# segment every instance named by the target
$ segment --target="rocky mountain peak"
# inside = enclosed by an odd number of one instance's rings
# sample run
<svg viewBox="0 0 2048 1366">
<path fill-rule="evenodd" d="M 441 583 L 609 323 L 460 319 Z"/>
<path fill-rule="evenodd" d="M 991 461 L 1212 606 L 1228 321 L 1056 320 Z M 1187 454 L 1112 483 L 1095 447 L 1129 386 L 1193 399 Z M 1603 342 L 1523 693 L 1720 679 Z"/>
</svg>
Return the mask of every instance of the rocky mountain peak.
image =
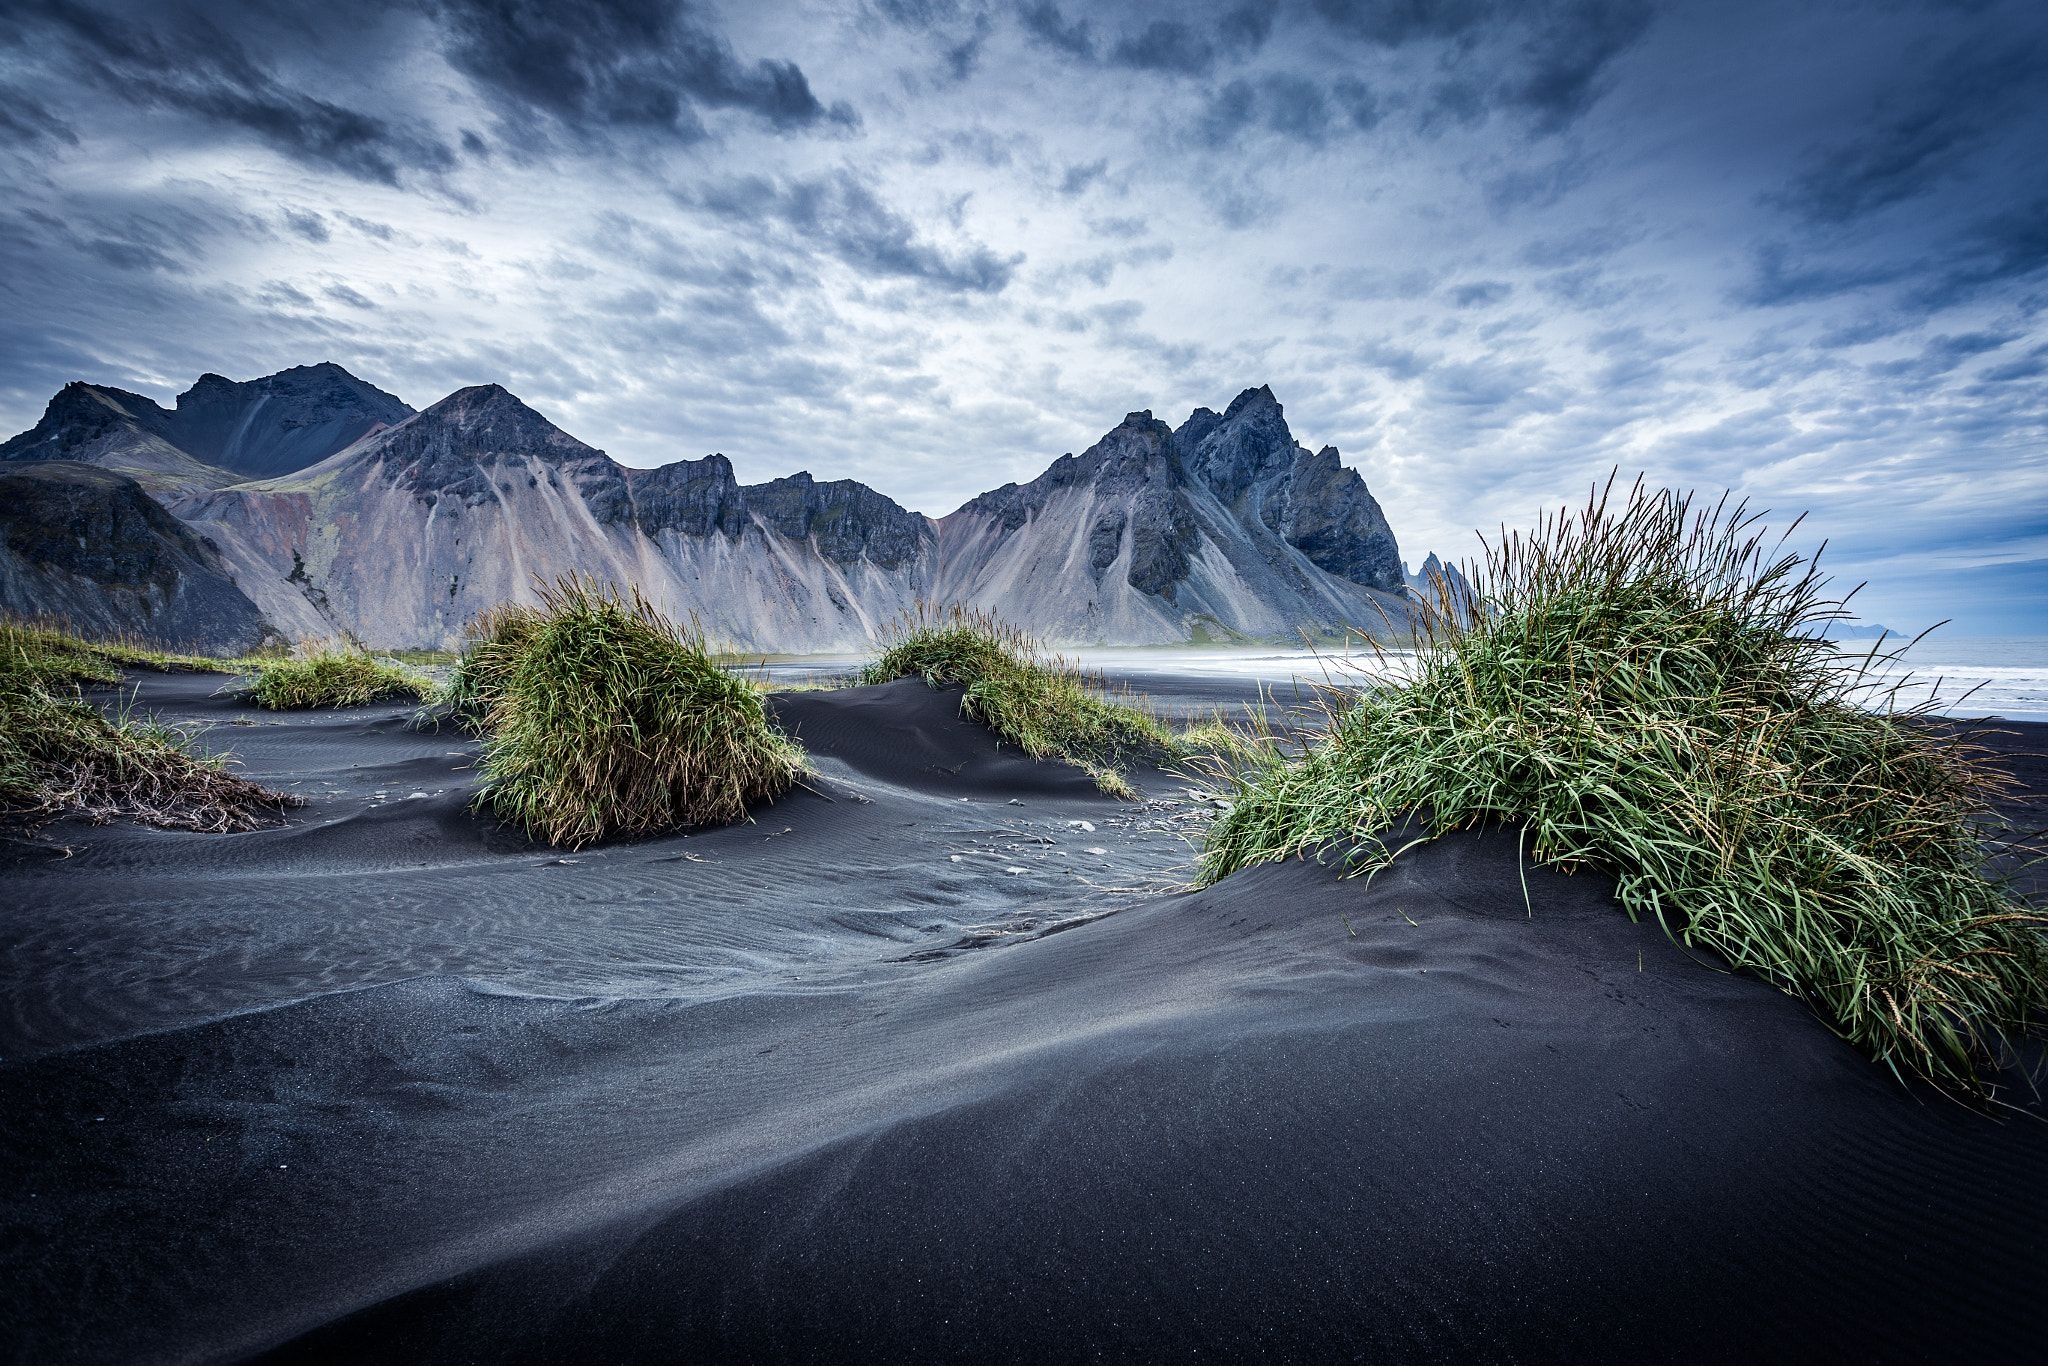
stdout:
<svg viewBox="0 0 2048 1366">
<path fill-rule="evenodd" d="M 444 495 L 472 505 L 487 496 L 495 475 L 488 471 L 503 464 L 538 464 L 575 474 L 600 486 L 585 492 L 612 514 L 624 508 L 628 495 L 624 472 L 602 452 L 575 439 L 500 385 L 486 384 L 459 389 L 411 418 L 361 444 L 361 459 L 376 461 L 393 474 L 398 486 L 431 503 Z M 513 476 L 514 482 L 537 482 L 539 474 L 531 468 Z"/>
<path fill-rule="evenodd" d="M 1270 408 L 1277 419 L 1284 412 L 1268 385 L 1263 384 L 1243 391 L 1229 405 L 1223 416 L 1226 421 L 1235 419 L 1250 409 Z"/>
<path fill-rule="evenodd" d="M 864 559 L 886 569 L 899 569 L 927 552 L 936 536 L 930 521 L 855 480 L 817 481 L 806 471 L 742 489 L 748 507 L 765 526 L 793 540 L 811 542 L 825 558 L 844 567 Z"/>
<path fill-rule="evenodd" d="M 245 382 L 206 372 L 167 410 L 145 396 L 77 380 L 55 394 L 37 426 L 0 446 L 0 459 L 76 459 L 137 475 L 157 486 L 166 481 L 215 487 L 246 477 L 275 477 L 309 467 L 377 430 L 410 417 L 412 410 L 394 397 L 359 380 L 335 364 L 325 363 Z"/>
<path fill-rule="evenodd" d="M 1302 452 L 1288 429 L 1282 408 L 1266 385 L 1241 392 L 1219 419 L 1205 409 L 1192 416 L 1177 435 L 1176 445 L 1188 473 L 1208 484 L 1226 504 L 1235 504 L 1259 483 L 1287 472 Z"/>
<path fill-rule="evenodd" d="M 746 505 L 728 457 L 716 453 L 697 460 L 682 460 L 651 469 L 629 469 L 625 472 L 630 494 L 630 509 L 610 517 L 600 510 L 601 521 L 633 520 L 650 537 L 670 532 L 688 536 L 739 536 L 745 525 Z"/>
<path fill-rule="evenodd" d="M 148 398 L 110 387 L 72 380 L 50 399 L 39 422 L 32 428 L 0 444 L 0 460 L 39 460 L 68 459 L 123 426 L 138 434 L 159 435 L 166 415 Z"/>
<path fill-rule="evenodd" d="M 583 454 L 595 450 L 566 433 L 504 387 L 493 383 L 461 388 L 432 405 L 406 424 L 416 438 L 446 441 L 470 456 Z"/>
</svg>

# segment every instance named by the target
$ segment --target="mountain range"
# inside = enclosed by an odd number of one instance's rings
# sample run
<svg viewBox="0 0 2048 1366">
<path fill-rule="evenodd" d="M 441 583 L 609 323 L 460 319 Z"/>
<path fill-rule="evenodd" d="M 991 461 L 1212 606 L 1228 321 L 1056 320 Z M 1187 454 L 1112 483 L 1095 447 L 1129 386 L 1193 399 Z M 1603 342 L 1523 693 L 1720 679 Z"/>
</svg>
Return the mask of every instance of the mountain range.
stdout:
<svg viewBox="0 0 2048 1366">
<path fill-rule="evenodd" d="M 985 606 L 1053 644 L 1156 644 L 1203 640 L 1275 640 L 1402 624 L 1410 585 L 1391 526 L 1360 476 L 1329 446 L 1313 452 L 1296 442 L 1270 389 L 1246 389 L 1220 413 L 1201 407 L 1175 428 L 1146 411 L 1132 413 L 1083 453 L 1062 455 L 1039 478 L 986 492 L 945 517 L 930 519 L 855 481 L 817 481 L 808 472 L 743 486 L 723 454 L 636 469 L 576 439 L 497 384 L 464 388 L 419 412 L 330 363 L 238 383 L 209 373 L 166 409 L 142 395 L 78 381 L 58 392 L 35 427 L 0 445 L 0 478 L 33 491 L 0 505 L 0 607 L 186 646 L 235 650 L 271 639 L 345 638 L 391 648 L 446 648 L 484 607 L 533 597 L 534 583 L 574 571 L 634 585 L 663 611 L 697 617 L 714 639 L 740 650 L 854 649 L 917 600 Z"/>
</svg>

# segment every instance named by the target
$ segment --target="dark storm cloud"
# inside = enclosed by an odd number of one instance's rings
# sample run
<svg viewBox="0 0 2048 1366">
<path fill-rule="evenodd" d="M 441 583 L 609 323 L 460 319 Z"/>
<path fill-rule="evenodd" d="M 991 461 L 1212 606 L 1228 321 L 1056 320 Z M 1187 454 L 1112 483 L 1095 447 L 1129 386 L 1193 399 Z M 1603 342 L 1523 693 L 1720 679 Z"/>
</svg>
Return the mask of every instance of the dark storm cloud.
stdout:
<svg viewBox="0 0 2048 1366">
<path fill-rule="evenodd" d="M 1353 77 L 1343 77 L 1332 84 L 1331 95 L 1355 128 L 1364 131 L 1374 128 L 1384 116 L 1384 109 L 1378 93 L 1366 83 Z"/>
<path fill-rule="evenodd" d="M 1209 150 L 1220 150 L 1254 130 L 1318 148 L 1339 133 L 1372 129 L 1383 115 L 1377 95 L 1361 81 L 1342 77 L 1327 86 L 1295 72 L 1271 72 L 1265 76 L 1234 79 L 1206 95 L 1200 113 L 1188 128 L 1188 138 Z"/>
<path fill-rule="evenodd" d="M 1251 84 L 1244 80 L 1233 80 L 1210 95 L 1193 130 L 1193 137 L 1204 146 L 1213 149 L 1225 146 L 1235 141 L 1244 131 L 1252 126 L 1257 116 L 1257 96 Z"/>
<path fill-rule="evenodd" d="M 377 306 L 375 302 L 352 287 L 341 284 L 331 284 L 323 291 L 327 297 L 354 309 L 363 310 L 374 310 Z"/>
<path fill-rule="evenodd" d="M 283 213 L 285 224 L 294 233 L 310 242 L 325 243 L 331 239 L 331 232 L 322 216 L 316 212 L 286 208 Z"/>
<path fill-rule="evenodd" d="M 337 218 L 358 232 L 381 241 L 390 242 L 397 236 L 396 230 L 390 225 L 365 218 L 343 211 L 336 214 Z"/>
<path fill-rule="evenodd" d="M 2007 362 L 1988 368 L 1980 373 L 1981 380 L 2003 384 L 2015 381 L 2033 379 L 2048 373 L 2048 345 L 2038 346 Z"/>
<path fill-rule="evenodd" d="M 1108 59 L 1112 64 L 1132 69 L 1191 75 L 1205 74 L 1216 62 L 1215 44 L 1187 24 L 1177 20 L 1157 19 L 1137 32 L 1120 38 L 1109 51 Z"/>
<path fill-rule="evenodd" d="M 189 273 L 221 241 L 261 239 L 272 234 L 269 225 L 206 192 L 168 191 L 154 196 L 103 193 L 74 199 L 62 214 L 27 206 L 5 217 L 6 235 L 21 249 L 51 257 L 78 250 L 120 271 L 181 275 Z"/>
<path fill-rule="evenodd" d="M 1108 165 L 1106 158 L 1099 158 L 1090 162 L 1073 164 L 1066 167 L 1057 186 L 1060 194 L 1071 197 L 1081 194 L 1105 175 Z"/>
<path fill-rule="evenodd" d="M 1276 5 L 1267 0 L 1235 5 L 1217 13 L 1211 6 L 1178 6 L 1174 17 L 1155 17 L 1156 11 L 1144 5 L 1088 8 L 1091 17 L 1070 18 L 1055 0 L 1035 0 L 1018 11 L 1018 19 L 1025 33 L 1048 48 L 1084 63 L 1173 76 L 1201 76 L 1210 73 L 1222 59 L 1241 59 L 1259 50 L 1273 30 Z M 1096 19 L 1109 31 L 1098 40 Z"/>
<path fill-rule="evenodd" d="M 184 7 L 124 3 L 98 7 L 75 0 L 15 0 L 0 38 L 22 64 L 50 64 L 62 77 L 83 83 L 107 98 L 147 110 L 172 111 L 222 131 L 246 134 L 301 162 L 333 169 L 352 177 L 395 185 L 408 173 L 444 173 L 454 165 L 455 155 L 436 135 L 410 122 L 370 114 L 292 86 L 210 15 Z"/>
<path fill-rule="evenodd" d="M 1419 40 L 1455 38 L 1492 19 L 1499 7 L 1495 0 L 1314 0 L 1313 8 L 1336 30 L 1377 44 L 1396 46 Z"/>
<path fill-rule="evenodd" d="M 776 58 L 741 59 L 725 38 L 676 0 L 430 0 L 445 27 L 447 55 L 516 123 L 538 116 L 575 137 L 586 137 L 616 131 L 653 131 L 692 139 L 704 135 L 699 109 L 738 109 L 780 129 L 801 129 L 823 124 L 854 126 L 858 118 L 847 103 L 823 104 L 796 63 Z"/>
<path fill-rule="evenodd" d="M 1949 307 L 2001 286 L 2030 280 L 2048 270 L 2048 193 L 1989 216 L 1952 244 L 1949 257 L 1934 276 L 1909 295 L 1911 303 L 1930 309 Z"/>
<path fill-rule="evenodd" d="M 1465 71 L 1436 82 L 1417 108 L 1420 125 L 1427 130 L 1474 126 L 1499 108 L 1516 112 L 1533 133 L 1557 133 L 1589 110 L 1611 79 L 1613 65 L 1645 35 L 1656 13 L 1650 0 L 1316 0 L 1312 8 L 1336 34 L 1380 48 L 1400 49 L 1419 44 L 1448 45 L 1462 55 Z M 1466 54 L 1485 49 L 1488 59 L 1475 65 Z"/>
<path fill-rule="evenodd" d="M 1749 279 L 1735 294 L 1737 301 L 1762 308 L 1798 305 L 1886 286 L 1901 286 L 1891 304 L 1905 316 L 1936 313 L 2048 273 L 2048 195 L 1993 212 L 1962 231 L 1917 237 L 1887 251 L 1879 248 L 1830 250 L 1825 243 L 1803 251 L 1783 240 L 1772 240 L 1754 248 Z"/>
<path fill-rule="evenodd" d="M 1488 206 L 1497 214 L 1504 215 L 1553 205 L 1591 179 L 1596 168 L 1590 159 L 1574 151 L 1543 161 L 1515 160 L 1508 169 L 1486 178 L 1482 186 Z"/>
<path fill-rule="evenodd" d="M 1928 341 L 1916 355 L 1872 365 L 1871 373 L 1894 383 L 1904 380 L 1924 384 L 1944 377 L 1978 356 L 1997 351 L 2018 338 L 2018 333 L 1981 331 L 1964 334 L 1935 336 Z"/>
<path fill-rule="evenodd" d="M 0 87 L 6 98 L 0 100 L 0 144 L 29 144 L 50 140 L 76 145 L 77 135 L 69 125 L 55 115 L 43 104 L 25 92 Z"/>
<path fill-rule="evenodd" d="M 774 179 L 756 176 L 734 178 L 678 194 L 678 201 L 742 224 L 779 223 L 799 241 L 824 251 L 864 275 L 909 278 L 945 292 L 996 293 L 1007 287 L 1022 256 L 1004 257 L 979 244 L 951 252 L 928 241 L 909 218 L 887 205 L 850 172 L 842 171 L 810 178 Z"/>
<path fill-rule="evenodd" d="M 948 75 L 956 82 L 965 81 L 979 66 L 983 49 L 995 30 L 994 22 L 987 14 L 977 15 L 969 32 L 944 48 L 942 55 Z"/>
<path fill-rule="evenodd" d="M 1955 171 L 1992 135 L 2024 82 L 2039 80 L 2044 55 L 2039 44 L 2025 43 L 1990 51 L 1963 50 L 1943 60 L 1903 99 L 1891 93 L 1873 105 L 1853 137 L 1819 150 L 1791 186 L 1772 198 L 1817 223 L 1843 223 L 1926 193 Z"/>
<path fill-rule="evenodd" d="M 1489 307 L 1504 301 L 1513 293 L 1513 286 L 1507 282 L 1494 280 L 1474 282 L 1455 287 L 1449 291 L 1449 299 L 1454 306 L 1462 309 L 1469 308 Z"/>
<path fill-rule="evenodd" d="M 1548 22 L 1540 22 L 1522 49 L 1528 67 L 1508 88 L 1508 98 L 1534 112 L 1539 131 L 1556 131 L 1587 110 L 1599 93 L 1599 84 L 1611 63 L 1643 36 L 1653 14 L 1648 0 L 1584 0 L 1562 7 Z"/>
<path fill-rule="evenodd" d="M 1076 58 L 1091 61 L 1097 56 L 1092 26 L 1084 19 L 1068 20 L 1053 0 L 1036 0 L 1019 11 L 1019 18 L 1026 31 L 1047 46 Z"/>
</svg>

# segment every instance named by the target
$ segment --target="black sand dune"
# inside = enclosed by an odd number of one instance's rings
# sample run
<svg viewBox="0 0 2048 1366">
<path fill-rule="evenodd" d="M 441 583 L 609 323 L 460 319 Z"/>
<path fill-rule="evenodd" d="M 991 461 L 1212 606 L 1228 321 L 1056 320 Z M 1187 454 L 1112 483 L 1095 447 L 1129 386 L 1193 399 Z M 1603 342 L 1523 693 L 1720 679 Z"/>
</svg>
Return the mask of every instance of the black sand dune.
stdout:
<svg viewBox="0 0 2048 1366">
<path fill-rule="evenodd" d="M 254 774 L 315 798 L 291 828 L 228 838 L 53 827 L 77 853 L 0 863 L 1 1342 L 17 1361 L 408 1360 L 436 1361 L 1245 1359 L 1920 1360 L 2038 1355 L 2048 1319 L 2038 1288 L 2048 1207 L 2048 1126 L 2035 1113 L 1994 1120 L 1890 1081 L 1785 996 L 1689 955 L 1618 913 L 1601 878 L 1520 874 L 1513 833 L 1471 833 L 1419 850 L 1367 886 L 1303 864 L 1256 870 L 1193 896 L 1127 890 L 1171 877 L 1191 811 L 1162 776 L 1141 808 L 1107 801 L 1076 774 L 1027 762 L 957 718 L 957 698 L 907 683 L 777 702 L 819 762 L 819 782 L 734 829 L 555 856 L 465 815 L 471 747 L 454 732 L 415 733 L 392 708 L 222 726 Z M 143 685 L 169 714 L 249 719 L 192 679 Z"/>
</svg>

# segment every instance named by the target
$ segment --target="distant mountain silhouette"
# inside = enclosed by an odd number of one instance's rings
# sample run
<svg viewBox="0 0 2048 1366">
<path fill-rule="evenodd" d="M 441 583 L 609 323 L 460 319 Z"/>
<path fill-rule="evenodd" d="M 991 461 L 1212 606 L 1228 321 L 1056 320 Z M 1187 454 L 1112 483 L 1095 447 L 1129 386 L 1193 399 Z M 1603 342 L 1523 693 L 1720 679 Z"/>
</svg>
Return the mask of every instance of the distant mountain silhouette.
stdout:
<svg viewBox="0 0 2048 1366">
<path fill-rule="evenodd" d="M 330 363 L 241 383 L 206 375 L 167 410 L 134 393 L 79 383 L 60 391 L 36 427 L 0 446 L 0 461 L 85 464 L 139 481 L 204 547 L 269 628 L 294 639 L 340 635 L 390 647 L 451 645 L 476 613 L 502 600 L 530 600 L 536 580 L 576 571 L 635 585 L 664 611 L 697 617 L 716 638 L 740 649 L 812 650 L 859 647 L 886 621 L 920 598 L 988 607 L 1056 644 L 1151 644 L 1203 639 L 1279 639 L 1404 623 L 1409 587 L 1393 531 L 1362 479 L 1329 446 L 1313 453 L 1296 443 L 1270 389 L 1246 389 L 1221 414 L 1200 408 L 1177 428 L 1135 412 L 1082 454 L 1063 456 L 1030 484 L 1003 486 L 934 521 L 855 481 L 816 481 L 807 472 L 743 487 L 722 454 L 646 469 L 628 467 L 574 438 L 497 384 L 462 389 L 419 413 Z"/>
</svg>

